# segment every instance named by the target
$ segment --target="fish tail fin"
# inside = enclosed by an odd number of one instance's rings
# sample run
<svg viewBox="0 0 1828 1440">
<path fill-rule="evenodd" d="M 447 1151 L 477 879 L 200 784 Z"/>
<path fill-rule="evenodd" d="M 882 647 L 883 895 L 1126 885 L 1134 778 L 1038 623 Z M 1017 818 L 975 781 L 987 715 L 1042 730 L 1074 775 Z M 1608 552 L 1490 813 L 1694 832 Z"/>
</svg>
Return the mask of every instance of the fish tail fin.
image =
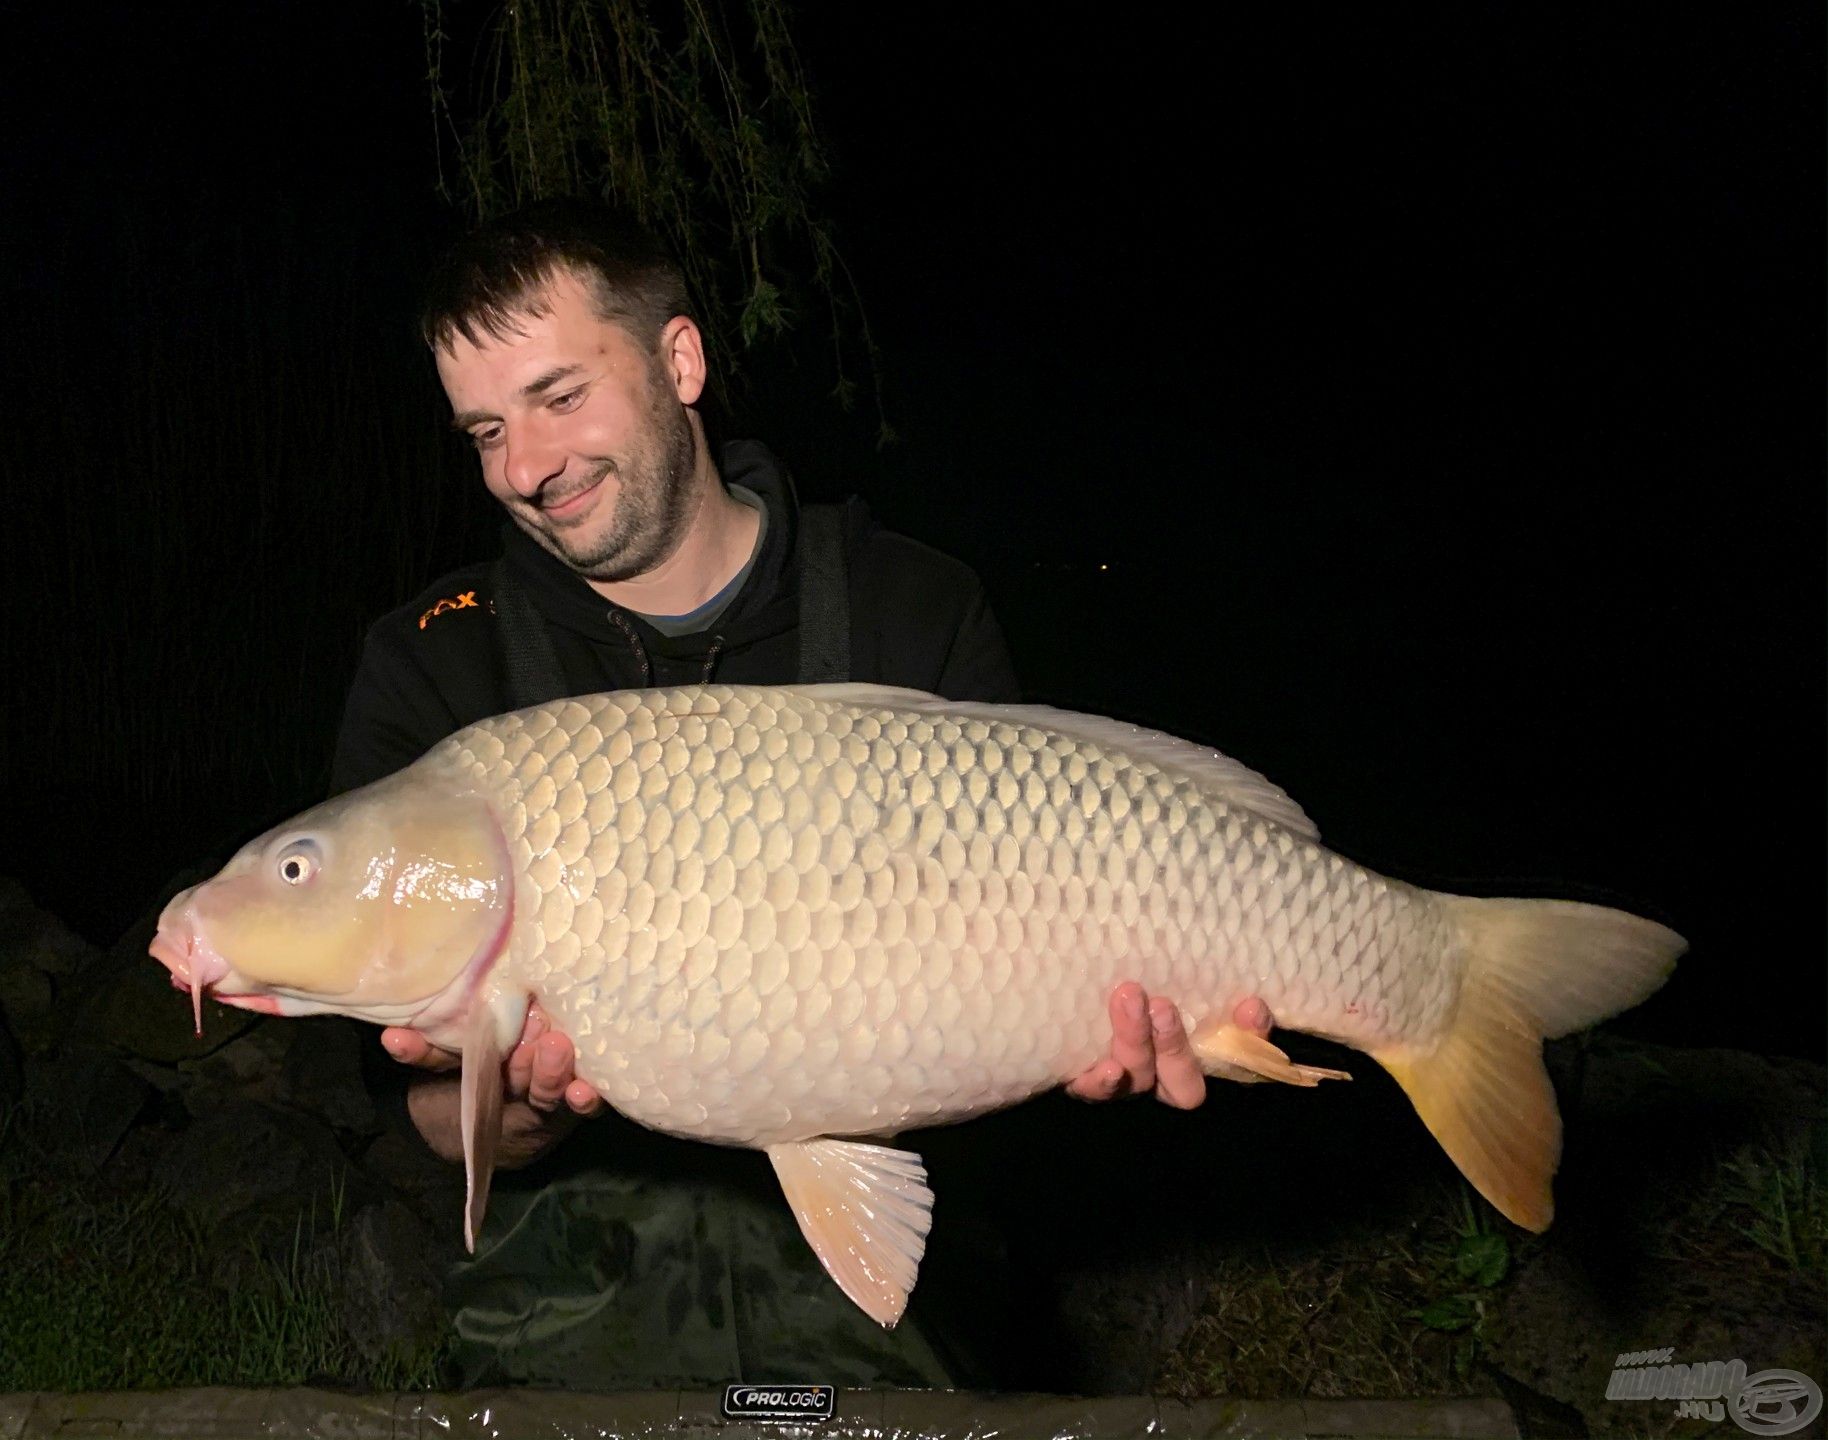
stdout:
<svg viewBox="0 0 1828 1440">
<path fill-rule="evenodd" d="M 1661 924 L 1609 908 L 1579 902 L 1436 896 L 1461 936 L 1467 958 L 1459 1000 L 1445 1032 L 1429 1042 L 1382 1047 L 1369 1053 L 1397 1079 L 1424 1122 L 1472 1185 L 1508 1219 L 1532 1232 L 1546 1229 L 1554 1213 L 1550 1183 L 1560 1156 L 1561 1126 L 1552 1087 L 1541 1057 L 1541 1042 L 1597 1023 L 1644 1000 L 1665 981 L 1687 942 Z"/>
</svg>

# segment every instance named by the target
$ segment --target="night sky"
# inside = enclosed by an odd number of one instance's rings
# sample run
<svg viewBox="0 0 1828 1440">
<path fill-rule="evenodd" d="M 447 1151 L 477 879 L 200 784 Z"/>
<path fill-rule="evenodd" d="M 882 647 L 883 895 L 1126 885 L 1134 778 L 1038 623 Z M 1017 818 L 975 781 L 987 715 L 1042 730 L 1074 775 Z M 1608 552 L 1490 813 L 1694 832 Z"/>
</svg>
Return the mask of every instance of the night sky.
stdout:
<svg viewBox="0 0 1828 1440">
<path fill-rule="evenodd" d="M 971 562 L 985 579 L 1032 697 L 1193 734 L 1262 769 L 1304 804 L 1333 848 L 1382 871 L 1445 889 L 1602 899 L 1666 919 L 1694 943 L 1674 982 L 1625 1025 L 1660 1040 L 1821 1054 L 1823 1042 L 1823 57 L 1821 7 L 1220 7 L 1194 30 L 1152 7 L 807 3 L 797 26 L 836 170 L 824 195 L 883 351 L 896 446 L 877 452 L 870 415 L 843 416 L 786 364 L 767 377 L 755 424 L 814 499 L 859 491 L 888 523 Z M 434 192 L 417 6 L 319 2 L 236 7 L 28 7 L 11 16 L 4 58 L 6 484 L 13 539 L 1 869 L 101 944 L 113 940 L 179 869 L 315 798 L 363 624 L 459 562 L 492 553 L 493 519 L 411 331 L 417 275 L 453 221 Z"/>
</svg>

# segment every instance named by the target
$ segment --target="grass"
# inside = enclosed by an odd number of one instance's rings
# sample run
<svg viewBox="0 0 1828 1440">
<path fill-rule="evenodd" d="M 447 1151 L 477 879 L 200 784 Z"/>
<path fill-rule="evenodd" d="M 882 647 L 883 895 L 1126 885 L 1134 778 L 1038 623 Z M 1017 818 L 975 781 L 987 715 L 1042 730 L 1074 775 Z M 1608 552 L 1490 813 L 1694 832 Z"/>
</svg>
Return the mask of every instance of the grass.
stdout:
<svg viewBox="0 0 1828 1440">
<path fill-rule="evenodd" d="M 1784 1266 L 1803 1274 L 1819 1276 L 1828 1268 L 1828 1205 L 1816 1157 L 1802 1137 L 1794 1136 L 1780 1141 L 1743 1146 L 1725 1159 L 1718 1197 L 1719 1212 L 1743 1238 Z"/>
<path fill-rule="evenodd" d="M 1205 1310 L 1159 1372 L 1152 1389 L 1186 1398 L 1221 1395 L 1258 1400 L 1299 1396 L 1423 1396 L 1462 1392 L 1483 1345 L 1485 1323 L 1513 1266 L 1511 1243 L 1465 1185 L 1443 1193 L 1428 1214 L 1406 1235 L 1340 1240 L 1320 1249 L 1226 1261 L 1215 1275 Z"/>
<path fill-rule="evenodd" d="M 223 1240 L 203 1233 L 148 1189 L 125 1191 L 49 1168 L 16 1128 L 9 1137 L 0 1132 L 0 1392 L 126 1390 L 212 1385 L 258 1387 L 318 1384 L 384 1391 L 437 1388 L 444 1382 L 445 1346 L 364 1354 L 342 1325 L 343 1278 L 334 1241 L 346 1221 L 339 1202 L 321 1225 L 316 1215 L 300 1216 L 288 1251 L 274 1255 L 248 1243 L 225 1254 Z"/>
<path fill-rule="evenodd" d="M 1294 1244 L 1224 1261 L 1213 1276 L 1205 1309 L 1158 1369 L 1153 1389 L 1183 1398 L 1418 1397 L 1488 1389 L 1480 1361 L 1508 1370 L 1514 1358 L 1506 1350 L 1533 1313 L 1540 1318 L 1555 1268 L 1533 1272 L 1534 1298 L 1505 1315 L 1516 1282 L 1550 1242 L 1513 1230 L 1463 1184 L 1445 1191 L 1406 1233 L 1359 1232 L 1315 1246 Z M 1651 1290 L 1671 1290 L 1674 1297 L 1651 1301 L 1666 1328 L 1672 1314 L 1757 1313 L 1768 1328 L 1746 1334 L 1763 1364 L 1812 1366 L 1819 1357 L 1819 1323 L 1828 1286 L 1828 1202 L 1823 1195 L 1821 1155 L 1804 1132 L 1738 1142 L 1660 1193 L 1632 1240 Z M 1589 1368 L 1591 1343 L 1612 1321 L 1570 1312 L 1568 1326 L 1553 1331 L 1566 1354 L 1547 1351 L 1546 1374 L 1574 1379 Z M 1598 1388 L 1570 1396 L 1600 1433 L 1668 1434 L 1676 1421 L 1604 1403 Z M 1591 1304 L 1569 1291 L 1568 1306 Z"/>
<path fill-rule="evenodd" d="M 446 1383 L 446 1341 L 414 1352 L 364 1354 L 342 1324 L 343 1283 L 335 1240 L 348 1221 L 337 1193 L 325 1213 L 299 1216 L 288 1247 L 228 1249 L 166 1206 L 156 1191 L 112 1186 L 52 1167 L 17 1125 L 0 1120 L 0 1390 L 108 1390 L 210 1385 L 269 1387 L 313 1383 L 382 1391 L 440 1387 Z M 1293 1242 L 1224 1260 L 1209 1276 L 1206 1308 L 1158 1371 L 1151 1389 L 1184 1398 L 1411 1397 L 1464 1393 L 1472 1388 L 1517 1275 L 1530 1266 L 1541 1243 L 1505 1226 L 1463 1183 L 1444 1187 L 1413 1224 L 1396 1232 L 1344 1234 L 1321 1245 Z M 1819 1159 L 1802 1135 L 1741 1143 L 1698 1172 L 1692 1189 L 1670 1193 L 1646 1224 L 1642 1251 L 1667 1271 L 1740 1292 L 1760 1267 L 1785 1291 L 1811 1291 L 1819 1319 L 1828 1230 Z M 1669 1426 L 1612 1405 L 1602 1415 L 1611 1434 L 1642 1425 L 1661 1435 Z"/>
<path fill-rule="evenodd" d="M 1437 1333 L 1455 1337 L 1450 1347 L 1451 1367 L 1457 1380 L 1466 1381 L 1485 1342 L 1485 1324 L 1512 1269 L 1512 1243 L 1488 1207 L 1463 1180 L 1456 1191 L 1456 1217 L 1447 1236 L 1433 1234 L 1421 1247 L 1423 1282 L 1432 1298 L 1405 1317 Z"/>
<path fill-rule="evenodd" d="M 1810 1297 L 1818 1310 L 1828 1303 L 1828 1194 L 1823 1193 L 1821 1135 L 1791 1134 L 1763 1136 L 1718 1152 L 1709 1167 L 1710 1182 L 1693 1192 L 1672 1197 L 1651 1246 L 1659 1259 L 1693 1272 L 1743 1272 L 1761 1267 L 1782 1277 L 1793 1294 Z"/>
</svg>

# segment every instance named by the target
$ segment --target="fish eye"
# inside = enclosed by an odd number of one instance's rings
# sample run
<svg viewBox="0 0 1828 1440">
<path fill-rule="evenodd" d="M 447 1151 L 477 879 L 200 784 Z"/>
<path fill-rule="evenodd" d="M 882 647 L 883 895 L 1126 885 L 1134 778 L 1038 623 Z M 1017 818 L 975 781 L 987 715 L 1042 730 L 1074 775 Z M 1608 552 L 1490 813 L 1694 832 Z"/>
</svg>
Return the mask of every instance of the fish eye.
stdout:
<svg viewBox="0 0 1828 1440">
<path fill-rule="evenodd" d="M 287 884 L 297 886 L 308 882 L 319 870 L 319 851 L 317 845 L 309 840 L 297 840 L 287 845 L 279 854 L 276 860 L 276 867 L 279 878 Z"/>
</svg>

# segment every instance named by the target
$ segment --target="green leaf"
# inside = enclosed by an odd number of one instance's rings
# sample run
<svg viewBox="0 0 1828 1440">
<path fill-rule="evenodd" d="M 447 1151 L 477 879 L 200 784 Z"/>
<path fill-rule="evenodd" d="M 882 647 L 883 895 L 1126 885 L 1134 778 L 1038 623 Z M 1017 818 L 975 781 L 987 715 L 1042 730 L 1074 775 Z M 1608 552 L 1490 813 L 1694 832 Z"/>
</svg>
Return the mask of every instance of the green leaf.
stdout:
<svg viewBox="0 0 1828 1440">
<path fill-rule="evenodd" d="M 441 193 L 453 194 L 477 220 L 552 193 L 599 192 L 629 205 L 677 256 L 711 351 L 725 358 L 712 382 L 731 401 L 743 354 L 799 325 L 798 304 L 830 307 L 839 370 L 858 344 L 867 356 L 862 375 L 883 426 L 880 352 L 869 335 L 856 282 L 842 262 L 814 192 L 829 173 L 785 0 L 696 0 L 683 7 L 650 5 L 647 0 L 541 0 L 494 6 L 477 44 L 452 47 L 441 21 L 448 0 L 421 0 L 430 117 L 441 142 L 434 152 Z M 760 281 L 763 251 L 773 284 Z"/>
<path fill-rule="evenodd" d="M 774 285 L 765 279 L 758 278 L 745 306 L 741 321 L 741 332 L 745 346 L 752 346 L 764 332 L 777 333 L 786 327 L 786 313 L 780 302 L 780 293 Z"/>
<path fill-rule="evenodd" d="M 1509 1245 L 1504 1236 L 1494 1233 L 1468 1235 L 1461 1240 L 1456 1257 L 1456 1268 L 1461 1277 L 1485 1288 L 1491 1288 L 1500 1283 L 1507 1274 L 1510 1260 Z"/>
<path fill-rule="evenodd" d="M 1454 1295 L 1435 1300 L 1421 1310 L 1410 1312 L 1412 1318 L 1419 1319 L 1427 1328 L 1450 1333 L 1465 1329 L 1477 1318 L 1477 1310 L 1471 1299 L 1463 1295 Z"/>
</svg>

